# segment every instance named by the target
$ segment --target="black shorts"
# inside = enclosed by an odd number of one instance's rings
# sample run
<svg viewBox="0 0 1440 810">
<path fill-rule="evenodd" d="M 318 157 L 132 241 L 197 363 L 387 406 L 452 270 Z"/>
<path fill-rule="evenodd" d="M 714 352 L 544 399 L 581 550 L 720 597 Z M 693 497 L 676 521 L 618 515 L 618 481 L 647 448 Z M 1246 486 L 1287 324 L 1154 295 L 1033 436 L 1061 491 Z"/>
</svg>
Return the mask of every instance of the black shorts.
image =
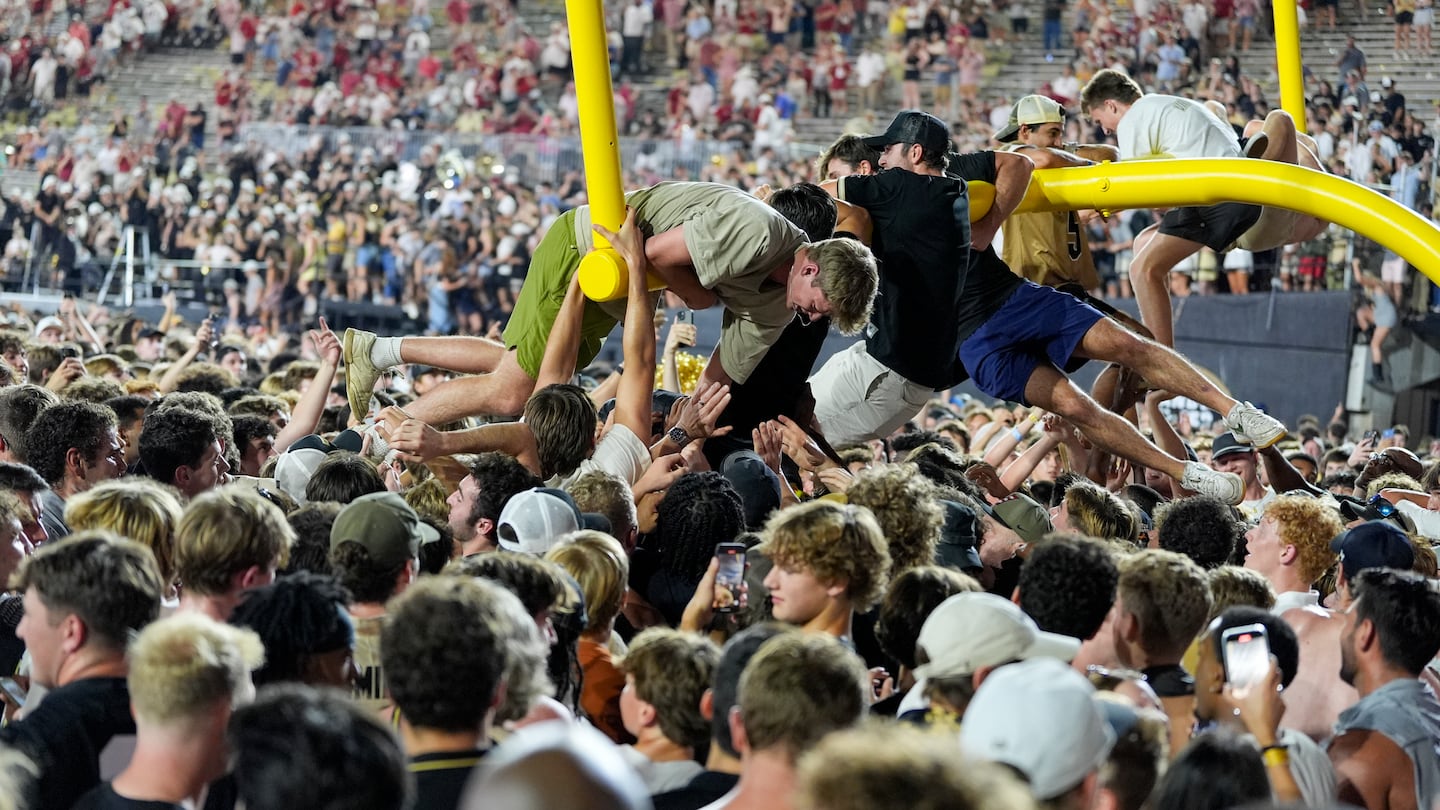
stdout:
<svg viewBox="0 0 1440 810">
<path fill-rule="evenodd" d="M 1404 11 L 1395 13 L 1394 21 L 1396 25 L 1410 25 L 1413 21 L 1413 12 L 1409 11 Z"/>
<path fill-rule="evenodd" d="M 1258 221 L 1262 211 L 1261 206 L 1232 202 L 1203 207 L 1191 207 L 1173 208 L 1162 217 L 1158 229 L 1159 233 L 1184 239 L 1204 245 L 1217 252 L 1222 252 L 1231 246 L 1238 238 Z"/>
</svg>

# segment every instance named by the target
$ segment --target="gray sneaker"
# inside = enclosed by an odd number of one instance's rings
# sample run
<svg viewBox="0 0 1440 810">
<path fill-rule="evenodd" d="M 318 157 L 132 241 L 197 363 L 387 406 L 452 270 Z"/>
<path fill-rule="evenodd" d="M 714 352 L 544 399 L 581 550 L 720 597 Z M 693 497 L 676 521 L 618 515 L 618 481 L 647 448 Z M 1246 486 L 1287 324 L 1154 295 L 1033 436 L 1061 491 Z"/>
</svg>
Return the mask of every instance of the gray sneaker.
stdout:
<svg viewBox="0 0 1440 810">
<path fill-rule="evenodd" d="M 342 340 L 342 356 L 345 366 L 345 377 L 347 396 L 353 414 L 356 419 L 363 420 L 368 415 L 374 387 L 383 370 L 376 367 L 371 358 L 371 351 L 376 338 L 375 333 L 347 327 Z"/>
<path fill-rule="evenodd" d="M 1231 430 L 1239 441 L 1249 443 L 1258 449 L 1267 448 L 1277 443 L 1287 435 L 1287 430 L 1283 423 L 1260 410 L 1248 402 L 1239 402 L 1224 419 L 1225 426 Z"/>
<path fill-rule="evenodd" d="M 1212 496 L 1230 505 L 1238 505 L 1244 498 L 1244 483 L 1238 475 L 1216 471 L 1202 463 L 1194 461 L 1186 461 L 1183 474 L 1179 482 L 1181 487 L 1200 494 Z"/>
</svg>

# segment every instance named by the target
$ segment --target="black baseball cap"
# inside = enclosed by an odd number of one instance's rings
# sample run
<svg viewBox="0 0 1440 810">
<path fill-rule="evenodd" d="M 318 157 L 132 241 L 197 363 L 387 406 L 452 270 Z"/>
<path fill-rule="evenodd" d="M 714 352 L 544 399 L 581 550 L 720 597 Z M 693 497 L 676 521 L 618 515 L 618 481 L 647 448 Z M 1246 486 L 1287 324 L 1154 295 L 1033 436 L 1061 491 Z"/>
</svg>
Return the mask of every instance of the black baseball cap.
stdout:
<svg viewBox="0 0 1440 810">
<path fill-rule="evenodd" d="M 1253 446 L 1238 441 L 1233 432 L 1225 432 L 1215 437 L 1212 444 L 1211 459 L 1217 460 L 1224 456 L 1239 453 L 1249 453 L 1254 450 Z"/>
<path fill-rule="evenodd" d="M 1414 548 L 1405 533 L 1391 522 L 1384 520 L 1368 520 L 1349 529 L 1334 538 L 1330 544 L 1331 550 L 1339 554 L 1343 571 L 1347 579 L 1352 579 L 1362 571 L 1373 568 L 1389 568 L 1409 570 L 1413 567 L 1415 556 Z"/>
<path fill-rule="evenodd" d="M 883 150 L 894 143 L 914 143 L 919 144 L 928 151 L 947 153 L 951 147 L 949 127 L 939 118 L 919 110 L 904 110 L 897 114 L 884 134 L 865 138 L 866 145 L 878 150 Z"/>
</svg>

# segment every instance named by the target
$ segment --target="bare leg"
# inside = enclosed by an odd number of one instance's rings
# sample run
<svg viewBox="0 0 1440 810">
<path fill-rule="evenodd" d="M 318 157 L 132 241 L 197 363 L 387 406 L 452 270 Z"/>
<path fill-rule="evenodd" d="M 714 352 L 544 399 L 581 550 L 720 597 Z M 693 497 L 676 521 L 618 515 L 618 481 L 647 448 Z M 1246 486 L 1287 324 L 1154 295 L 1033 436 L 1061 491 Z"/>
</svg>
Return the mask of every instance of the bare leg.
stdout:
<svg viewBox="0 0 1440 810">
<path fill-rule="evenodd" d="M 1188 397 L 1224 415 L 1229 414 L 1237 402 L 1218 388 L 1181 355 L 1168 347 L 1126 331 L 1106 320 L 1101 320 L 1088 330 L 1076 352 L 1090 358 L 1119 363 L 1140 373 L 1144 379 L 1178 395 Z"/>
<path fill-rule="evenodd" d="M 1383 354 L 1382 347 L 1388 335 L 1391 331 L 1391 327 L 1382 327 L 1376 326 L 1369 343 L 1370 354 L 1372 363 L 1379 366 L 1383 361 Z"/>
<path fill-rule="evenodd" d="M 1143 322 L 1152 333 L 1156 341 L 1164 345 L 1173 345 L 1173 327 L 1170 296 L 1168 289 L 1168 277 L 1174 266 L 1200 249 L 1202 245 L 1188 240 L 1158 232 L 1158 226 L 1152 225 L 1137 238 L 1135 253 L 1130 269 L 1130 277 Z"/>
<path fill-rule="evenodd" d="M 1139 465 L 1158 470 L 1178 480 L 1184 473 L 1184 461 L 1168 455 L 1146 440 L 1133 425 L 1120 416 L 1104 409 L 1057 369 L 1049 365 L 1042 365 L 1033 372 L 1026 385 L 1025 396 L 1030 403 L 1062 416 L 1078 427 L 1096 447 Z"/>
<path fill-rule="evenodd" d="M 536 383 L 518 364 L 515 353 L 506 351 L 499 360 L 492 373 L 450 380 L 442 383 L 406 407 L 406 412 L 412 417 L 433 425 L 441 424 L 474 415 L 513 416 L 520 414 Z M 407 361 L 437 365 L 424 360 L 412 360 L 407 357 Z M 401 352 L 408 354 L 404 347 L 413 340 L 407 338 Z M 425 338 L 419 340 L 437 340 Z"/>
<path fill-rule="evenodd" d="M 423 364 L 461 373 L 487 373 L 496 371 L 502 362 L 502 357 L 508 354 L 504 345 L 483 337 L 458 336 L 446 337 L 417 337 L 402 338 L 400 351 L 403 362 Z"/>
</svg>

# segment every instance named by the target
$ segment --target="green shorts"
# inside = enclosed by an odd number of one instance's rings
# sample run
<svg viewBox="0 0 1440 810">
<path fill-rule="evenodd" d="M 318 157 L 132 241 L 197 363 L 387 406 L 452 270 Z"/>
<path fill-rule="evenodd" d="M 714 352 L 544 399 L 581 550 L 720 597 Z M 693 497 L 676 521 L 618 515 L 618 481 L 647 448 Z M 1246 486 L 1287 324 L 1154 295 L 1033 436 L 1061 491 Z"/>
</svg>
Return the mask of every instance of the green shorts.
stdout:
<svg viewBox="0 0 1440 810">
<path fill-rule="evenodd" d="M 532 378 L 538 377 L 548 338 L 561 308 L 571 279 L 578 269 L 582 256 L 576 243 L 574 232 L 575 211 L 571 210 L 561 215 L 551 226 L 533 254 L 525 280 L 503 335 L 506 348 L 516 351 L 518 365 Z M 577 371 L 591 363 L 618 321 L 594 302 L 586 301 L 581 332 L 581 343 L 577 359 Z"/>
</svg>

